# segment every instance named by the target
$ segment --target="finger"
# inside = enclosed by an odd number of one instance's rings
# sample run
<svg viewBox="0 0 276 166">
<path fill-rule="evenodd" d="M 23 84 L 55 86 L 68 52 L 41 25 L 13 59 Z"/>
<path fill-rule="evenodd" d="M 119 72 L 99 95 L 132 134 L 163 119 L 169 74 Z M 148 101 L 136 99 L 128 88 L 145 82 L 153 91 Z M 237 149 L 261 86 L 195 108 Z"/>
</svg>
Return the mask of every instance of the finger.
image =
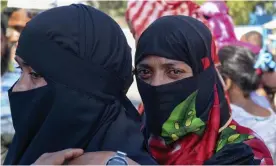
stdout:
<svg viewBox="0 0 276 166">
<path fill-rule="evenodd" d="M 51 159 L 53 163 L 53 165 L 59 165 L 63 164 L 66 160 L 72 159 L 75 153 L 78 155 L 79 153 L 80 155 L 84 152 L 83 151 L 82 149 L 66 149 L 64 150 L 52 153 L 51 155 Z"/>
<path fill-rule="evenodd" d="M 60 151 L 49 153 L 46 154 L 52 156 L 67 158 L 65 157 L 72 154 L 73 154 L 77 152 L 78 153 L 83 153 L 83 150 L 82 149 L 78 149 L 68 148 L 69 149 L 65 149 Z"/>
<path fill-rule="evenodd" d="M 70 149 L 69 151 L 65 152 L 64 158 L 66 159 L 64 160 L 68 160 L 71 159 L 76 158 L 82 155 L 84 152 L 82 149 Z"/>
</svg>

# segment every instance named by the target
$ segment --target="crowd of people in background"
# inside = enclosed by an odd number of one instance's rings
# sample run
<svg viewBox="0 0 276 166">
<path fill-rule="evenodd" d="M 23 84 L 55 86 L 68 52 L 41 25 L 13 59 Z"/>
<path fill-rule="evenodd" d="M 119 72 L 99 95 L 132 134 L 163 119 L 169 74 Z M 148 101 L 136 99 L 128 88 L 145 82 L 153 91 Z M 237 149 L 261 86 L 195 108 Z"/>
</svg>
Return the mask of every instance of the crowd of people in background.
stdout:
<svg viewBox="0 0 276 166">
<path fill-rule="evenodd" d="M 41 11 L 13 8 L 5 8 L 1 15 L 1 164 L 64 164 L 65 160 L 70 164 L 103 164 L 118 151 L 127 153 L 127 163 L 151 165 L 155 164 L 174 165 L 197 164 L 221 165 L 226 164 L 264 164 L 271 165 L 276 163 L 276 56 L 268 49 L 261 33 L 254 31 L 248 32 L 239 39 L 235 35 L 233 22 L 225 1 L 209 1 L 199 5 L 192 1 L 129 1 L 126 13 L 126 20 L 136 42 L 135 67 L 131 65 L 131 50 L 119 25 L 110 17 L 97 9 L 84 5 L 73 5 Z M 125 95 L 133 80 L 133 74 L 136 79 L 139 92 L 142 99 L 137 111 Z M 56 156 L 61 157 L 67 148 L 81 148 L 74 154 L 57 160 Z M 51 156 L 46 159 L 44 154 L 50 152 Z"/>
</svg>

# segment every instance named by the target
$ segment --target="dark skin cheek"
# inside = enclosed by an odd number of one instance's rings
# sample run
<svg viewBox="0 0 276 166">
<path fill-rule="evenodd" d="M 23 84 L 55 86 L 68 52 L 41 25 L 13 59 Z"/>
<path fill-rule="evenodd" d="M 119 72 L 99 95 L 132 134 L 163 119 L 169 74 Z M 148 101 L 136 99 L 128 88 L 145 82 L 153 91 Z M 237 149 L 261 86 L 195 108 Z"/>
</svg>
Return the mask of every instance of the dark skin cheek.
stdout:
<svg viewBox="0 0 276 166">
<path fill-rule="evenodd" d="M 274 73 L 265 73 L 263 76 L 263 81 L 265 85 L 272 88 L 276 88 L 276 72 L 272 72 Z"/>
</svg>

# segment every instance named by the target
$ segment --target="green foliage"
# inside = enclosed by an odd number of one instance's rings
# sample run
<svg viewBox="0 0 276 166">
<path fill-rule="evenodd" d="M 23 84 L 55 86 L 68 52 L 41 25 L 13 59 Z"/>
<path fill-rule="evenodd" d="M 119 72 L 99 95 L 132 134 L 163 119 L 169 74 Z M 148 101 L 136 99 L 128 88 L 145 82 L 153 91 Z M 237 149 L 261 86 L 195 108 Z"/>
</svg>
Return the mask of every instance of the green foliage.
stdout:
<svg viewBox="0 0 276 166">
<path fill-rule="evenodd" d="M 207 1 L 204 0 L 194 0 L 196 3 L 200 5 L 204 3 L 205 2 Z"/>
<path fill-rule="evenodd" d="M 244 25 L 249 23 L 249 15 L 253 10 L 258 2 L 259 1 L 227 1 L 227 4 L 229 8 L 229 13 L 232 17 L 236 25 Z"/>
<path fill-rule="evenodd" d="M 276 8 L 275 8 L 273 3 L 275 2 L 273 1 L 269 1 L 265 2 L 261 2 L 264 3 L 264 6 L 266 10 L 269 14 L 276 15 Z"/>
<path fill-rule="evenodd" d="M 90 5 L 94 6 L 98 8 L 104 12 L 112 16 L 112 17 L 123 16 L 124 16 L 127 6 L 127 1 L 92 1 L 94 2 L 90 2 Z"/>
<path fill-rule="evenodd" d="M 272 1 L 227 1 L 227 4 L 229 8 L 229 12 L 233 19 L 236 25 L 245 25 L 249 23 L 249 14 L 254 11 L 255 6 L 258 5 L 263 5 L 268 14 L 275 14 L 276 10 L 273 5 L 274 2 Z"/>
<path fill-rule="evenodd" d="M 1 13 L 3 9 L 6 8 L 7 4 L 7 1 L 1 1 Z"/>
</svg>

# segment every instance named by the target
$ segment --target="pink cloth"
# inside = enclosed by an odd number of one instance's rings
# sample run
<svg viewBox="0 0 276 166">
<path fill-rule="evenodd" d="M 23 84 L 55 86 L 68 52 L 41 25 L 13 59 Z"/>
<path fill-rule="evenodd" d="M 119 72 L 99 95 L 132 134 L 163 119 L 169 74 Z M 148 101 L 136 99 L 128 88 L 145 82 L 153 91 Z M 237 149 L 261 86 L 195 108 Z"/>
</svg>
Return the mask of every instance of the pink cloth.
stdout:
<svg viewBox="0 0 276 166">
<path fill-rule="evenodd" d="M 234 24 L 232 19 L 228 12 L 229 9 L 224 1 L 219 1 L 211 2 L 213 1 L 209 1 L 200 6 L 199 10 L 198 8 L 198 13 L 208 17 L 208 21 L 209 27 L 212 32 L 212 33 L 216 40 L 216 45 L 218 49 L 219 49 L 224 46 L 229 45 L 236 45 L 246 47 L 256 54 L 259 53 L 260 49 L 259 47 L 251 45 L 251 44 L 239 41 L 236 37 L 234 29 Z"/>
<path fill-rule="evenodd" d="M 225 45 L 229 44 L 239 46 L 245 47 L 252 51 L 253 53 L 258 54 L 259 54 L 259 53 L 261 49 L 262 48 L 253 45 L 249 43 L 244 42 L 236 40 L 237 41 L 233 41 L 229 43 L 225 43 Z"/>
</svg>

